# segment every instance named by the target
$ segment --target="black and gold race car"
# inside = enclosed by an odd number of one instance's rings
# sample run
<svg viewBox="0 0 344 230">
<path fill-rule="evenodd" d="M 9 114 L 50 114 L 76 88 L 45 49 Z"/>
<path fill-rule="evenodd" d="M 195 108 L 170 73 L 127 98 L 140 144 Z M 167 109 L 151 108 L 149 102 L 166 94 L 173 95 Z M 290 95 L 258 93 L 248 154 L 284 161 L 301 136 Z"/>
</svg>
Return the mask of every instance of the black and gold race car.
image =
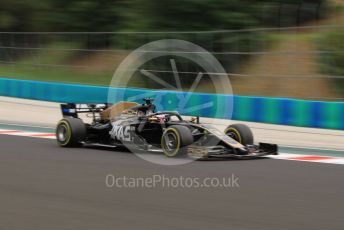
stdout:
<svg viewBox="0 0 344 230">
<path fill-rule="evenodd" d="M 261 143 L 254 145 L 254 140 L 253 135 L 249 127 L 243 124 L 234 124 L 230 125 L 222 132 L 215 128 L 209 125 L 200 123 L 199 117 L 193 117 L 188 121 L 184 120 L 178 112 L 172 111 L 156 112 L 155 106 L 152 102 L 152 99 L 144 99 L 144 104 L 139 104 L 132 102 L 120 102 L 114 105 L 102 104 L 62 104 L 61 108 L 64 118 L 57 123 L 56 134 L 58 144 L 63 147 L 73 147 L 85 145 L 94 145 L 114 147 L 123 146 L 133 151 L 161 151 L 168 157 L 184 156 L 187 155 L 194 158 L 213 158 L 217 157 L 221 158 L 228 157 L 243 159 L 254 158 L 267 155 L 274 155 L 278 153 L 278 148 L 276 144 Z M 92 122 L 86 123 L 78 117 L 82 113 L 86 113 L 87 117 L 91 117 Z"/>
</svg>

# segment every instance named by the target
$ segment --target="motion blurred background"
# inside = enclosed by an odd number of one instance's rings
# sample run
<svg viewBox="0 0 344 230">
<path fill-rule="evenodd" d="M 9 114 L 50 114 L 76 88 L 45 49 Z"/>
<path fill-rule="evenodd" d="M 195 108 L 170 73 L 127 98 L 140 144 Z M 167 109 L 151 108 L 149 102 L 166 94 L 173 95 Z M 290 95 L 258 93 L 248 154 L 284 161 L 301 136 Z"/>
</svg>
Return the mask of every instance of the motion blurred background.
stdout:
<svg viewBox="0 0 344 230">
<path fill-rule="evenodd" d="M 243 95 L 286 97 L 332 101 L 339 101 L 344 99 L 344 0 L 178 0 L 169 1 L 153 0 L 78 0 L 74 1 L 60 0 L 29 1 L 21 0 L 2 0 L 0 11 L 0 77 L 98 85 L 109 85 L 114 72 L 121 61 L 133 50 L 148 42 L 163 39 L 182 39 L 198 44 L 217 57 L 226 70 L 231 81 L 234 94 Z M 178 58 L 177 64 L 184 88 L 191 85 L 200 69 L 189 61 Z M 171 67 L 168 61 L 172 56 L 164 59 L 153 60 L 142 67 L 169 81 L 172 75 Z M 156 83 L 148 79 L 144 80 L 139 75 L 129 83 L 134 87 L 159 88 Z M 204 78 L 196 90 L 203 92 L 214 92 L 208 85 L 209 78 Z"/>
</svg>

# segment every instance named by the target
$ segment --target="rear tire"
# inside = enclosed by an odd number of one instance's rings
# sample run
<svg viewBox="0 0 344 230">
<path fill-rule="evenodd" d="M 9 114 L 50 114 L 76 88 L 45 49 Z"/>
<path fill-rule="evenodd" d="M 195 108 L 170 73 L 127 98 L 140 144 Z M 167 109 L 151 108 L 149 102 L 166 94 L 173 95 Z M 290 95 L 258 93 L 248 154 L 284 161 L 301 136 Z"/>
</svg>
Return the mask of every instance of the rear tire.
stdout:
<svg viewBox="0 0 344 230">
<path fill-rule="evenodd" d="M 193 136 L 189 128 L 185 126 L 177 125 L 173 125 L 165 129 L 165 130 L 162 135 L 161 142 L 161 146 L 164 153 L 167 157 L 172 157 L 185 155 L 187 152 L 187 146 L 193 143 L 194 141 Z"/>
<path fill-rule="evenodd" d="M 254 138 L 253 134 L 251 130 L 247 125 L 241 124 L 232 124 L 234 125 L 229 125 L 225 130 L 225 134 L 232 138 L 243 145 L 252 145 L 254 142 Z"/>
<path fill-rule="evenodd" d="M 62 147 L 75 147 L 80 146 L 82 141 L 85 139 L 87 130 L 85 125 L 81 119 L 77 118 L 65 118 L 61 120 L 60 120 L 56 128 L 56 137 L 58 144 Z"/>
</svg>

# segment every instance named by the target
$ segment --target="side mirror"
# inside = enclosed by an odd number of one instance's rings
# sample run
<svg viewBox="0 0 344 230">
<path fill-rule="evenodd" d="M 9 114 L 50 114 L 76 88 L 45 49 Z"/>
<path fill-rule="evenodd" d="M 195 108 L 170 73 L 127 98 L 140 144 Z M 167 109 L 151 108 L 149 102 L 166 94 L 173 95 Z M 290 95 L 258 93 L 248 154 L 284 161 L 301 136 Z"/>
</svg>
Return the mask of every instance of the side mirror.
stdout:
<svg viewBox="0 0 344 230">
<path fill-rule="evenodd" d="M 193 117 L 191 118 L 191 122 L 199 124 L 200 120 L 199 122 L 199 116 L 195 117 Z"/>
</svg>

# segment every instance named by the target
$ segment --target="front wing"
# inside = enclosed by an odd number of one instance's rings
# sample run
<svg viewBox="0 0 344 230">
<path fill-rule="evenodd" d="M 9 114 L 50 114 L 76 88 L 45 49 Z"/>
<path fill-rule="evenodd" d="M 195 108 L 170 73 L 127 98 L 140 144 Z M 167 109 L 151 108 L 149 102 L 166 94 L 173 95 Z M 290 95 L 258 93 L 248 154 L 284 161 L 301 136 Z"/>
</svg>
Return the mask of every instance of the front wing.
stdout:
<svg viewBox="0 0 344 230">
<path fill-rule="evenodd" d="M 228 158 L 245 159 L 249 159 L 256 158 L 269 155 L 278 155 L 278 147 L 276 144 L 264 143 L 259 143 L 259 145 L 254 145 L 246 146 L 245 149 L 233 149 L 227 148 L 223 146 L 212 146 L 210 147 L 206 146 L 202 146 L 192 145 L 188 146 L 187 153 L 190 157 L 199 158 Z"/>
</svg>

